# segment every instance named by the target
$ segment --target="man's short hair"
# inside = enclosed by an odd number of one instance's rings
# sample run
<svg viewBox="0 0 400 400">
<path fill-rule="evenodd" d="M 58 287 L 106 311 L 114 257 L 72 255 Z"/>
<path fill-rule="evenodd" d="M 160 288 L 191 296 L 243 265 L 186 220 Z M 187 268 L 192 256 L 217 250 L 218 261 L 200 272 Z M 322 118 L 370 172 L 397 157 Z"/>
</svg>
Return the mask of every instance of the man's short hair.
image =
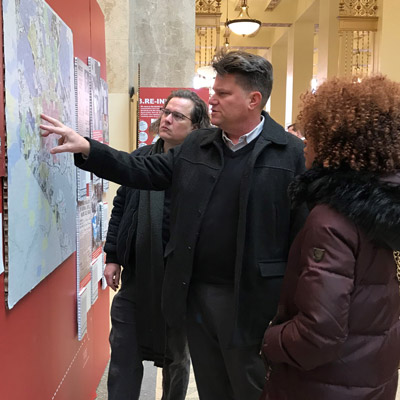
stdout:
<svg viewBox="0 0 400 400">
<path fill-rule="evenodd" d="M 191 116 L 192 124 L 198 129 L 208 128 L 211 126 L 208 108 L 205 102 L 194 92 L 190 90 L 186 89 L 179 89 L 171 92 L 166 101 L 165 106 L 166 106 L 172 98 L 182 98 L 191 100 L 193 102 L 194 106 L 191 112 Z"/>
<path fill-rule="evenodd" d="M 212 65 L 218 75 L 232 74 L 236 76 L 237 82 L 243 89 L 250 91 L 259 91 L 262 96 L 261 105 L 263 109 L 271 94 L 273 79 L 273 68 L 270 62 L 260 56 L 241 51 L 220 51 L 214 58 Z"/>
</svg>

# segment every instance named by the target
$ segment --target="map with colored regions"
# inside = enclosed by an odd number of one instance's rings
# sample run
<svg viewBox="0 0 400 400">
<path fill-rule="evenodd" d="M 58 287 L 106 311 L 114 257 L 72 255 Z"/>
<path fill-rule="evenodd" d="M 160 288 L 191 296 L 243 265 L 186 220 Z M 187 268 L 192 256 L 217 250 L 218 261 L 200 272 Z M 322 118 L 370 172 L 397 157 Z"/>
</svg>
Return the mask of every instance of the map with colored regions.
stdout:
<svg viewBox="0 0 400 400">
<path fill-rule="evenodd" d="M 8 218 L 9 222 L 8 237 L 8 307 L 11 308 L 76 250 L 76 173 L 71 154 L 50 155 L 49 150 L 57 144 L 57 137 L 42 138 L 39 131 L 40 113 L 44 113 L 60 120 L 69 126 L 75 127 L 74 64 L 72 31 L 43 0 L 3 0 L 6 119 L 7 152 L 8 160 Z"/>
</svg>

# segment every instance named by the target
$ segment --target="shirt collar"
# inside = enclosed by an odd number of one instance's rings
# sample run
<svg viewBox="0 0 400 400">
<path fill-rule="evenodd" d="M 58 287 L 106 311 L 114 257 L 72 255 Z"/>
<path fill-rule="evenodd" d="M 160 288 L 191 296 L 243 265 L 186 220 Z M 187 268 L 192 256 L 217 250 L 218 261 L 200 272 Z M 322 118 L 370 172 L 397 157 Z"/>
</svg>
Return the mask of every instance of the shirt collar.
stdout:
<svg viewBox="0 0 400 400">
<path fill-rule="evenodd" d="M 261 115 L 261 120 L 259 124 L 251 131 L 246 134 L 242 135 L 239 139 L 238 143 L 234 144 L 225 133 L 226 132 L 222 131 L 222 136 L 223 140 L 228 147 L 229 148 L 233 151 L 240 150 L 238 149 L 242 148 L 258 137 L 262 131 L 265 119 L 263 115 Z"/>
</svg>

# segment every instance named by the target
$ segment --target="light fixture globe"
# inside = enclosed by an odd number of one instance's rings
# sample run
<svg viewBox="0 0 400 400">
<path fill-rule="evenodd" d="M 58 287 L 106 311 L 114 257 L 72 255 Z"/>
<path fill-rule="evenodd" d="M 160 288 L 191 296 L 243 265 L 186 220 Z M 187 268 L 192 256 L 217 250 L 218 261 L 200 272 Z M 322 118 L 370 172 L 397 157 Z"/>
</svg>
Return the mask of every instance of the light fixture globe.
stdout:
<svg viewBox="0 0 400 400">
<path fill-rule="evenodd" d="M 241 9 L 242 9 L 239 15 L 236 19 L 230 20 L 226 22 L 227 27 L 234 33 L 238 35 L 250 35 L 256 32 L 261 26 L 261 21 L 251 18 L 248 13 L 248 9 L 247 0 L 242 1 Z"/>
<path fill-rule="evenodd" d="M 234 20 L 228 21 L 229 27 L 232 32 L 238 35 L 250 35 L 256 32 L 259 28 L 261 23 L 259 21 L 251 19 L 243 19 L 239 20 L 238 19 Z"/>
</svg>

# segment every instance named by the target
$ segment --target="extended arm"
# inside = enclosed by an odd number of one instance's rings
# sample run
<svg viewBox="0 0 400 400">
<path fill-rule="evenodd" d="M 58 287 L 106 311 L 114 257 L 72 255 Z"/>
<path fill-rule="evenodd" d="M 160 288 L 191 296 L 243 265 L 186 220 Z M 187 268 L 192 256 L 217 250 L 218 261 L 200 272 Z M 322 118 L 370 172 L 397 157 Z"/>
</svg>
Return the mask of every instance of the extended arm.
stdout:
<svg viewBox="0 0 400 400">
<path fill-rule="evenodd" d="M 170 186 L 172 177 L 172 172 L 174 161 L 174 156 L 178 151 L 176 147 L 166 154 L 157 154 L 150 156 L 136 156 L 122 151 L 118 151 L 108 146 L 98 142 L 81 136 L 72 129 L 64 125 L 56 119 L 42 115 L 42 119 L 51 123 L 53 125 L 40 125 L 40 128 L 44 131 L 41 135 L 46 136 L 53 133 L 59 135 L 59 145 L 51 150 L 51 154 L 66 152 L 75 153 L 75 164 L 80 168 L 92 172 L 99 177 L 112 181 L 119 184 L 145 190 L 164 190 Z"/>
</svg>

